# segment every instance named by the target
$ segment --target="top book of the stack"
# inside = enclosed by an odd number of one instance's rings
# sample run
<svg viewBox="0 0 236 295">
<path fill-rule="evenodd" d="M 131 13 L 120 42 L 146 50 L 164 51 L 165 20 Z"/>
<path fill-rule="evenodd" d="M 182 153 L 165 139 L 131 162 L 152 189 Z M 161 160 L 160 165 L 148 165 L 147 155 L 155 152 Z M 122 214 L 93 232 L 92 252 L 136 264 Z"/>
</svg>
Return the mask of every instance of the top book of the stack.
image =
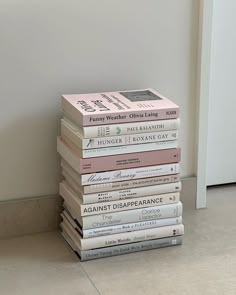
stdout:
<svg viewBox="0 0 236 295">
<path fill-rule="evenodd" d="M 179 118 L 179 107 L 171 101 L 152 89 L 142 89 L 144 90 L 139 90 L 115 92 L 110 92 L 86 94 L 78 94 L 62 95 L 62 110 L 65 115 L 80 126 L 88 126 L 120 123 L 144 121 L 151 121 Z"/>
</svg>

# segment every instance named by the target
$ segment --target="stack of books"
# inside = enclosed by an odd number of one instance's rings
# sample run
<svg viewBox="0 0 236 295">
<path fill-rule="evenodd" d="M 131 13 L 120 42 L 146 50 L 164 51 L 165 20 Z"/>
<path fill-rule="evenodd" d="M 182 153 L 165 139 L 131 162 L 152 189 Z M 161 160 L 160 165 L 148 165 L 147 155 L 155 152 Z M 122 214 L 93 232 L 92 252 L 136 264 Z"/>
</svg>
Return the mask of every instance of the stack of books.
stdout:
<svg viewBox="0 0 236 295">
<path fill-rule="evenodd" d="M 184 227 L 182 223 L 182 205 L 180 201 L 181 186 L 179 161 L 181 152 L 178 146 L 179 114 L 179 107 L 175 104 L 152 89 L 143 90 L 62 96 L 62 109 L 64 116 L 61 121 L 61 134 L 57 142 L 57 148 L 61 158 L 62 173 L 63 177 L 59 190 L 64 201 L 63 206 L 61 229 L 63 237 L 82 260 L 86 260 L 181 244 L 184 231 Z"/>
</svg>

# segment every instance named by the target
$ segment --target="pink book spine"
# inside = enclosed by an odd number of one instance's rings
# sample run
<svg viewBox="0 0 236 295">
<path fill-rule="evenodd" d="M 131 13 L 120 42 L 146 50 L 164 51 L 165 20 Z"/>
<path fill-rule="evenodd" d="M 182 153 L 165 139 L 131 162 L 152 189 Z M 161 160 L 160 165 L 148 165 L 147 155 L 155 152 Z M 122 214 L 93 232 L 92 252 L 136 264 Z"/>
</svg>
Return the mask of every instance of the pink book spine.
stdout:
<svg viewBox="0 0 236 295">
<path fill-rule="evenodd" d="M 167 149 L 155 151 L 135 153 L 103 157 L 90 158 L 84 159 L 80 158 L 76 151 L 77 150 L 72 150 L 59 136 L 58 141 L 58 151 L 60 154 L 70 165 L 75 170 L 80 174 L 91 173 L 102 171 L 107 171 L 141 167 L 174 163 L 180 162 L 181 157 L 181 148 L 171 149 Z"/>
<path fill-rule="evenodd" d="M 138 167 L 142 167 L 156 165 L 166 164 L 171 163 L 175 163 L 180 161 L 180 149 L 178 148 L 176 149 L 162 150 L 149 152 L 135 153 L 131 154 L 121 155 L 112 156 L 86 159 L 81 159 L 80 171 L 84 171 L 81 173 L 86 173 L 102 171 L 109 171 L 119 169 L 126 169 Z"/>
<path fill-rule="evenodd" d="M 62 96 L 62 110 L 74 121 L 80 125 L 85 126 L 92 126 L 108 124 L 112 124 L 130 122 L 149 121 L 153 120 L 174 119 L 179 117 L 179 107 L 173 102 L 152 89 L 142 89 L 141 90 L 125 91 L 100 93 L 80 94 L 71 94 Z"/>
<path fill-rule="evenodd" d="M 151 115 L 153 111 L 136 111 L 121 113 L 117 116 L 115 122 L 114 119 L 109 119 L 109 116 L 99 115 L 94 115 L 92 116 L 88 115 L 84 115 L 82 118 L 83 121 L 81 123 L 82 126 L 88 126 L 95 125 L 96 120 L 98 120 L 99 124 L 103 125 L 104 124 L 125 123 L 130 122 L 149 121 L 153 121 L 154 118 Z M 175 119 L 179 117 L 179 109 L 175 108 L 168 108 L 170 109 L 165 109 L 159 110 L 155 112 L 156 116 L 156 120 Z M 101 118 L 105 119 L 104 121 L 100 121 Z M 129 119 L 126 118 L 129 117 Z"/>
</svg>

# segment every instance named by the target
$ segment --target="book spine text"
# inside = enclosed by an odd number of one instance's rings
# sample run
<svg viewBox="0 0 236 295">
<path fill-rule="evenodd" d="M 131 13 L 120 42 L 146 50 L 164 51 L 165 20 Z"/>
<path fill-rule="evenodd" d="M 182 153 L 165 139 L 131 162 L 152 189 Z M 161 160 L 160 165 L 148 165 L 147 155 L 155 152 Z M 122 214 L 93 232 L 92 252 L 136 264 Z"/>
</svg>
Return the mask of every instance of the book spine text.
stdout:
<svg viewBox="0 0 236 295">
<path fill-rule="evenodd" d="M 67 162 L 67 167 L 69 166 L 79 174 L 96 172 L 103 171 L 109 171 L 119 169 L 124 169 L 154 165 L 160 165 L 170 163 L 176 163 L 180 161 L 181 156 L 181 152 L 180 148 L 174 149 L 166 149 L 154 151 L 125 154 L 111 156 L 101 157 L 97 157 L 85 159 L 81 159 L 81 157 L 76 150 L 74 150 L 70 147 L 63 141 L 61 137 L 58 137 L 57 142 L 57 149 L 62 158 Z"/>
<path fill-rule="evenodd" d="M 86 185 L 102 183 L 111 182 L 121 181 L 149 177 L 154 177 L 164 175 L 175 174 L 180 172 L 180 168 L 178 163 L 174 163 L 176 164 L 172 164 L 162 165 L 152 166 L 129 169 L 118 170 L 106 172 L 101 172 L 90 174 L 82 174 L 81 177 L 81 185 Z"/>
<path fill-rule="evenodd" d="M 80 206 L 81 210 L 81 216 L 87 216 L 96 214 L 107 213 L 126 210 L 131 210 L 146 207 L 156 206 L 161 205 L 165 205 L 179 202 L 180 198 L 179 193 L 166 193 L 168 194 L 164 194 L 134 198 L 131 199 L 115 201 L 98 203 L 90 204 L 83 204 Z"/>
<path fill-rule="evenodd" d="M 177 192 L 181 190 L 181 182 L 176 182 L 178 183 L 170 183 L 144 187 L 126 189 L 115 191 L 110 191 L 102 192 L 91 194 L 85 194 L 81 195 L 84 204 L 95 203 L 110 201 L 121 200 L 125 199 L 136 198 L 146 196 L 161 194 L 172 192 Z M 73 187 L 75 191 L 79 193 L 79 188 L 76 184 L 72 184 L 68 183 Z"/>
<path fill-rule="evenodd" d="M 157 228 L 153 228 L 149 229 L 118 234 L 99 237 L 92 238 L 88 239 L 82 239 L 80 240 L 81 244 L 81 250 L 92 249 L 104 247 L 108 247 L 117 245 L 130 243 L 142 241 L 147 240 L 156 239 L 173 236 L 183 235 L 184 233 L 184 228 L 183 224 L 178 224 L 180 225 L 175 225 Z"/>
<path fill-rule="evenodd" d="M 150 220 L 141 222 L 137 222 L 125 224 L 111 226 L 94 229 L 91 229 L 83 230 L 83 238 L 90 238 L 99 236 L 115 234 L 125 232 L 140 230 L 157 227 L 173 225 L 180 224 L 182 223 L 182 217 L 178 217 L 174 218 L 171 218 L 155 220 Z"/>
<path fill-rule="evenodd" d="M 175 130 L 179 129 L 180 124 L 180 120 L 178 117 L 177 119 L 163 120 L 153 121 L 139 122 L 131 123 L 115 124 L 105 125 L 86 127 L 83 128 L 83 137 L 86 138 L 104 137 L 122 135 L 126 135 L 141 133 L 157 132 L 160 131 Z"/>
<path fill-rule="evenodd" d="M 176 182 L 180 182 L 180 174 L 175 174 L 173 175 L 169 175 L 154 177 L 125 181 L 108 183 L 97 184 L 84 186 L 80 186 L 80 191 L 81 191 L 85 194 L 89 194 L 103 192 L 118 190 L 124 190 L 134 188 L 144 187 L 158 185 Z M 66 173 L 65 177 L 70 177 L 70 175 Z"/>
<path fill-rule="evenodd" d="M 151 220 L 157 219 L 177 217 L 182 215 L 182 204 L 180 203 L 167 205 L 150 207 L 133 210 L 125 211 L 121 211 L 112 213 L 96 215 L 88 216 L 82 218 L 82 223 L 83 229 L 97 228 L 107 226 L 122 224 L 136 222 Z M 73 219 L 77 219 L 75 214 L 74 217 L 72 212 Z M 77 221 L 80 222 L 80 220 Z"/>
<path fill-rule="evenodd" d="M 136 252 L 149 250 L 161 248 L 165 247 L 181 245 L 182 243 L 182 236 L 170 237 L 159 239 L 145 241 L 128 244 L 121 245 L 109 247 L 90 250 L 80 250 L 73 241 L 67 230 L 63 229 L 61 234 L 74 251 L 79 255 L 81 261 L 85 261 L 113 256 L 127 254 Z"/>
</svg>

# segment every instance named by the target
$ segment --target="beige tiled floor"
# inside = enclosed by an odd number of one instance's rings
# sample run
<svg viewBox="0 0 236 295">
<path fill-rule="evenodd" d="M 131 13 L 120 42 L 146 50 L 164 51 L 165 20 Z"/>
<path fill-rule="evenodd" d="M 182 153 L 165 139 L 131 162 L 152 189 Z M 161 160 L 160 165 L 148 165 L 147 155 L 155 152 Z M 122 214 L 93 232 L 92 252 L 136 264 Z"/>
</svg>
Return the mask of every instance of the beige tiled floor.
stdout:
<svg viewBox="0 0 236 295">
<path fill-rule="evenodd" d="M 196 211 L 192 210 L 185 210 L 184 219 L 186 230 L 184 242 L 182 246 L 149 251 L 80 263 L 60 236 L 58 232 L 46 233 L 5 240 L 0 240 L 0 294 L 7 295 L 49 295 L 53 294 L 62 295 L 82 294 L 91 295 L 96 294 L 113 295 L 117 294 L 178 295 L 215 294 L 224 295 L 236 295 L 236 186 L 228 186 L 223 188 L 216 188 L 208 190 L 208 209 Z"/>
</svg>

